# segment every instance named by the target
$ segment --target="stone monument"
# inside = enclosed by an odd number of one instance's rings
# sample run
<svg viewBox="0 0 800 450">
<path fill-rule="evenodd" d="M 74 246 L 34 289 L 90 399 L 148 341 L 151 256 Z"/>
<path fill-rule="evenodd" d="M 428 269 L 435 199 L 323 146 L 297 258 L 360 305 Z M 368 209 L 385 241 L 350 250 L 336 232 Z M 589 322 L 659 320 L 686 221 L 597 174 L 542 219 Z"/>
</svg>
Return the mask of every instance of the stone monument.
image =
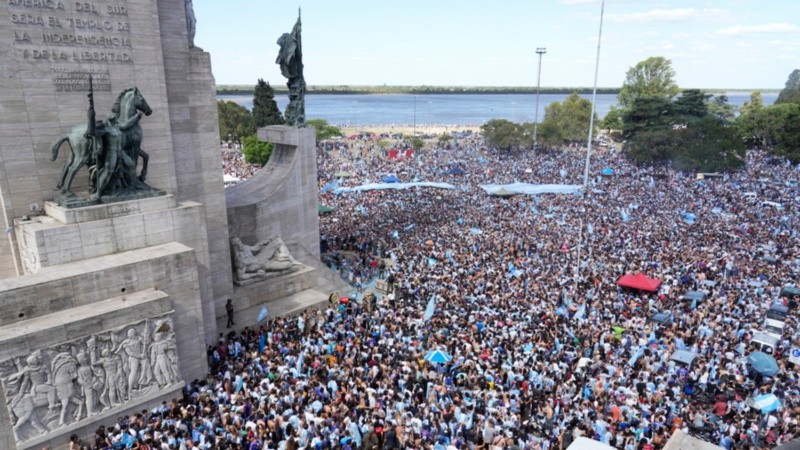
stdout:
<svg viewBox="0 0 800 450">
<path fill-rule="evenodd" d="M 90 435 L 99 424 L 178 396 L 184 381 L 206 376 L 205 342 L 217 337 L 216 319 L 234 290 L 225 199 L 222 180 L 215 87 L 209 55 L 194 45 L 195 18 L 190 0 L 83 0 L 79 2 L 11 0 L 0 3 L 0 112 L 0 203 L 6 234 L 0 242 L 0 409 L 0 449 L 63 448 L 70 434 Z"/>
<path fill-rule="evenodd" d="M 12 0 L 0 3 L 0 86 L 0 204 L 7 237 L 0 241 L 0 417 L 0 449 L 64 448 L 70 434 L 89 437 L 99 425 L 179 396 L 184 382 L 207 376 L 205 345 L 215 341 L 225 322 L 225 301 L 232 297 L 239 325 L 254 325 L 258 311 L 268 302 L 270 315 L 293 314 L 325 302 L 329 292 L 320 292 L 320 279 L 327 284 L 319 260 L 315 142 L 313 129 L 284 127 L 259 129 L 259 136 L 277 143 L 270 162 L 256 177 L 225 192 L 222 179 L 215 86 L 209 55 L 193 44 L 196 22 L 190 0 L 83 0 L 79 2 Z M 302 125 L 304 90 L 298 21 L 291 36 L 296 46 L 286 63 L 292 67 L 294 125 Z M 230 236 L 253 244 L 232 257 Z"/>
</svg>

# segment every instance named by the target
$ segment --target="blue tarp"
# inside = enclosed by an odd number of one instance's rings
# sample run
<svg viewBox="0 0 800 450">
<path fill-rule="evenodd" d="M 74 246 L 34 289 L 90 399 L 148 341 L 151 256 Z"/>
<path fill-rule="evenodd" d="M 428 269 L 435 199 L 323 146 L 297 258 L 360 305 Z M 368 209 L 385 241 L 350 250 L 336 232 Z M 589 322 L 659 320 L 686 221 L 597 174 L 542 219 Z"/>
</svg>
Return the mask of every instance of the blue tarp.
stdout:
<svg viewBox="0 0 800 450">
<path fill-rule="evenodd" d="M 454 167 L 447 171 L 446 174 L 457 175 L 461 175 L 465 174 L 465 171 L 463 169 L 456 167 Z"/>
<path fill-rule="evenodd" d="M 390 175 L 382 179 L 382 183 L 399 183 L 400 181 L 400 179 L 394 175 Z"/>
<path fill-rule="evenodd" d="M 339 188 L 333 191 L 337 194 L 353 192 L 358 192 L 374 190 L 391 189 L 406 189 L 414 187 L 428 187 L 444 189 L 455 189 L 454 185 L 448 183 L 430 182 L 419 182 L 415 183 L 372 183 L 350 188 Z"/>
<path fill-rule="evenodd" d="M 614 174 L 614 170 L 612 168 L 608 167 L 601 169 L 601 174 L 605 176 L 610 176 Z"/>
<path fill-rule="evenodd" d="M 583 186 L 579 185 L 547 184 L 535 184 L 517 182 L 503 185 L 493 184 L 478 185 L 488 193 L 491 194 L 502 188 L 518 194 L 527 194 L 531 195 L 551 193 L 558 194 L 577 194 L 582 192 Z"/>
</svg>

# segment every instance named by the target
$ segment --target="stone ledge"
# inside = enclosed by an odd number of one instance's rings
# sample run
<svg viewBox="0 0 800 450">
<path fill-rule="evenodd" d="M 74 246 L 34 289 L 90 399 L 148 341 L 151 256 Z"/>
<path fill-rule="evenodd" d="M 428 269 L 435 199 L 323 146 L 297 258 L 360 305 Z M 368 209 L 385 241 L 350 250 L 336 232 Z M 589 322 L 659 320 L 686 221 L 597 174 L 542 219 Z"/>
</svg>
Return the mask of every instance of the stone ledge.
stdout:
<svg viewBox="0 0 800 450">
<path fill-rule="evenodd" d="M 294 128 L 286 125 L 273 125 L 257 129 L 259 140 L 269 142 L 296 147 L 299 145 L 298 128 Z"/>
<path fill-rule="evenodd" d="M 300 314 L 309 309 L 321 309 L 326 308 L 329 304 L 328 299 L 328 295 L 314 289 L 308 289 L 271 302 L 254 304 L 244 309 L 239 310 L 234 313 L 235 328 L 240 330 L 246 327 L 257 327 L 261 325 L 256 321 L 263 306 L 267 307 L 269 318 L 280 317 L 292 317 Z M 217 317 L 217 329 L 221 332 L 226 331 L 227 316 L 223 315 L 222 317 Z"/>
<path fill-rule="evenodd" d="M 176 207 L 176 199 L 171 195 L 161 195 L 161 196 L 142 198 L 111 203 L 106 203 L 76 208 L 65 207 L 49 201 L 44 203 L 44 211 L 49 216 L 64 224 L 70 224 L 109 219 L 128 215 L 159 211 Z"/>
<path fill-rule="evenodd" d="M 312 267 L 304 266 L 299 270 L 288 274 L 276 276 L 259 282 L 244 286 L 234 286 L 234 307 L 236 311 L 254 306 L 279 300 L 297 293 L 316 287 L 317 273 L 317 269 Z"/>
<path fill-rule="evenodd" d="M 26 274 L 35 273 L 44 268 L 75 262 L 80 260 L 172 242 L 179 239 L 179 230 L 192 230 L 201 216 L 199 205 L 194 202 L 183 202 L 176 206 L 172 195 L 151 201 L 133 202 L 94 208 L 94 212 L 81 213 L 83 219 L 93 216 L 96 220 L 76 220 L 68 224 L 48 215 L 35 216 L 25 220 L 16 220 L 19 254 Z M 124 206 L 126 212 L 115 217 L 99 218 L 113 213 Z M 77 210 L 60 210 L 69 216 Z M 50 207 L 49 213 L 58 210 Z"/>
<path fill-rule="evenodd" d="M 95 327 L 91 326 L 98 322 L 119 319 L 122 326 L 125 322 L 134 322 L 144 318 L 162 315 L 171 311 L 171 303 L 168 295 L 160 290 L 148 289 L 81 306 L 77 306 L 64 311 L 47 314 L 0 327 L 0 347 L 9 345 L 10 341 L 24 341 L 37 334 L 44 333 L 54 335 L 53 328 L 63 328 L 65 333 L 75 332 L 82 330 L 89 335 Z M 20 354 L 24 354 L 33 349 L 29 349 L 19 346 Z M 75 336 L 65 336 L 65 340 L 71 340 Z M 106 324 L 105 328 L 114 327 L 110 324 Z M 0 354 L 0 358 L 9 356 Z"/>
<path fill-rule="evenodd" d="M 43 283 L 85 276 L 88 274 L 101 273 L 106 270 L 124 265 L 128 265 L 162 258 L 175 255 L 194 254 L 194 250 L 188 246 L 175 242 L 172 242 L 149 247 L 87 259 L 68 264 L 43 268 L 36 273 L 20 277 L 0 279 L 0 292 L 12 295 L 15 290 L 28 288 Z"/>
</svg>

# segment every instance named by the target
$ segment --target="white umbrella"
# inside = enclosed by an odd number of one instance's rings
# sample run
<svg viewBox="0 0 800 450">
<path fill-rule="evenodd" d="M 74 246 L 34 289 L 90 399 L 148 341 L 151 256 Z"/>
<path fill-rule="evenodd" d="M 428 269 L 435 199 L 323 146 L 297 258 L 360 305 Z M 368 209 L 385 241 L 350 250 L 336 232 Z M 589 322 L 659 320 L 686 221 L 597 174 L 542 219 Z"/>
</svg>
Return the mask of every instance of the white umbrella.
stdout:
<svg viewBox="0 0 800 450">
<path fill-rule="evenodd" d="M 769 413 L 776 410 L 781 407 L 781 403 L 779 399 L 773 394 L 764 394 L 766 395 L 761 395 L 755 398 L 753 404 L 753 408 L 760 410 L 763 414 Z"/>
</svg>

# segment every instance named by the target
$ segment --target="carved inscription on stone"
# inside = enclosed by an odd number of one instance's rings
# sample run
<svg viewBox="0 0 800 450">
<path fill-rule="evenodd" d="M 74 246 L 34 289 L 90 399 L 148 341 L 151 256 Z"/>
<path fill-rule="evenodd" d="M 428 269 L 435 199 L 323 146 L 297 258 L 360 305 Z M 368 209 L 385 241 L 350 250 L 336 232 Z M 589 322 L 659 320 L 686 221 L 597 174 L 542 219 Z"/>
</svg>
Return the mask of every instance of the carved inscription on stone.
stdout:
<svg viewBox="0 0 800 450">
<path fill-rule="evenodd" d="M 57 63 L 66 64 L 70 63 L 112 65 L 133 63 L 131 35 L 131 27 L 128 17 L 128 5 L 126 0 L 67 1 L 63 0 L 2 0 L 7 6 L 13 41 L 17 58 L 30 62 Z M 88 85 L 76 81 L 78 73 L 74 71 L 75 79 L 70 78 L 71 72 L 53 72 L 53 83 L 58 91 L 88 90 Z M 111 90 L 111 86 L 103 83 L 103 78 L 93 74 L 95 79 L 95 90 Z M 83 70 L 76 67 L 62 70 Z"/>
<path fill-rule="evenodd" d="M 19 443 L 93 416 L 101 412 L 122 407 L 132 401 L 181 382 L 172 317 L 168 314 L 71 341 L 35 350 L 24 356 L 0 361 L 0 376 L 13 426 L 14 436 Z"/>
<path fill-rule="evenodd" d="M 55 86 L 57 91 L 89 91 L 89 86 L 88 75 L 91 74 L 93 78 L 93 91 L 111 91 L 111 80 L 108 68 L 77 68 L 53 67 L 51 69 L 53 85 Z"/>
<path fill-rule="evenodd" d="M 139 212 L 140 209 L 138 204 L 121 204 L 119 205 L 114 205 L 110 206 L 107 210 L 110 217 L 115 217 Z"/>
</svg>

